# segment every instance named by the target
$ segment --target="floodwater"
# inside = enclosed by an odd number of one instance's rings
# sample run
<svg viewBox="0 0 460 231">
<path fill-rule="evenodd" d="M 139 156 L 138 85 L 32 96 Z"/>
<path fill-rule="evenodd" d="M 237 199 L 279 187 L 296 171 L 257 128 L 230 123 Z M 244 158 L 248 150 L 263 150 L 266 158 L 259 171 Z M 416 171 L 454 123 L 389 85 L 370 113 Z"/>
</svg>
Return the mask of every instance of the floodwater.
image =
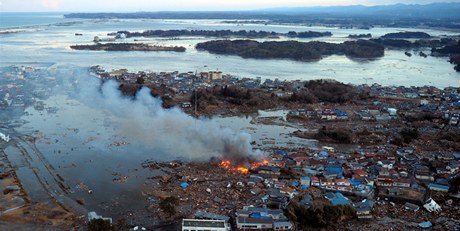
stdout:
<svg viewBox="0 0 460 231">
<path fill-rule="evenodd" d="M 130 110 L 136 111 L 136 105 L 127 110 L 111 108 L 127 105 L 113 103 L 119 101 L 134 105 L 134 101 L 125 102 L 123 98 L 118 98 L 108 101 L 103 101 L 111 95 L 88 95 L 92 88 L 98 88 L 100 83 L 95 76 L 89 75 L 86 68 L 58 66 L 40 66 L 24 75 L 25 81 L 17 80 L 16 86 L 24 84 L 22 92 L 45 87 L 48 79 L 55 77 L 57 81 L 49 81 L 49 97 L 33 100 L 42 102 L 44 106 L 42 109 L 30 106 L 24 108 L 14 107 L 15 114 L 11 114 L 9 120 L 14 122 L 16 128 L 7 132 L 13 136 L 20 134 L 35 138 L 35 144 L 23 142 L 23 146 L 35 146 L 40 153 L 29 151 L 34 155 L 44 156 L 38 162 L 30 161 L 29 165 L 19 165 L 24 159 L 15 148 L 11 147 L 6 150 L 13 163 L 17 163 L 20 179 L 36 179 L 29 166 L 36 166 L 40 173 L 37 177 L 43 177 L 48 182 L 53 182 L 53 178 L 64 178 L 63 184 L 71 188 L 66 192 L 61 192 L 56 197 L 65 194 L 75 200 L 84 201 L 86 208 L 108 216 L 118 217 L 133 212 L 142 213 L 149 198 L 141 191 L 145 178 L 165 174 L 160 170 L 151 170 L 142 168 L 142 163 L 147 160 L 164 161 L 177 160 L 208 160 L 217 151 L 213 148 L 197 149 L 199 152 L 209 150 L 209 154 L 196 157 L 190 146 L 185 146 L 191 153 L 183 152 L 175 147 L 179 143 L 208 144 L 201 139 L 216 141 L 222 139 L 233 142 L 229 137 L 243 137 L 234 141 L 238 143 L 245 143 L 251 147 L 248 142 L 255 141 L 254 148 L 268 150 L 278 147 L 311 147 L 316 145 L 315 141 L 301 139 L 288 135 L 301 128 L 290 126 L 265 125 L 257 122 L 259 118 L 274 117 L 284 124 L 287 111 L 261 111 L 256 115 L 194 119 L 180 112 L 166 110 L 149 115 L 132 118 L 133 114 L 123 114 Z M 141 136 L 153 136 L 153 139 L 139 139 L 139 134 L 128 132 L 123 124 L 139 119 L 139 125 L 143 125 L 148 129 Z M 181 127 L 171 127 L 154 121 L 161 117 L 175 116 L 177 114 L 186 121 Z M 46 198 L 43 190 L 30 190 L 32 197 L 40 200 Z M 188 139 L 179 140 L 184 131 L 192 130 L 193 136 Z M 155 136 L 169 137 L 168 142 L 153 143 Z M 2 72 L 4 76 L 15 76 L 5 68 Z M 101 107 L 100 102 L 111 103 L 110 107 Z M 216 139 L 205 134 L 210 134 L 223 137 Z M 196 131 L 214 129 L 213 133 Z M 53 172 L 48 172 L 48 166 L 52 166 Z M 34 187 L 25 187 L 30 189 L 39 186 L 36 182 Z M 145 104 L 146 108 L 151 106 L 155 109 L 151 104 Z M 143 101 L 139 98 L 136 102 Z M 77 76 L 68 77 L 73 74 Z"/>
<path fill-rule="evenodd" d="M 333 55 L 324 58 L 317 62 L 302 62 L 287 60 L 268 60 L 246 59 L 236 56 L 215 55 L 204 51 L 197 51 L 194 47 L 197 43 L 207 41 L 214 38 L 195 37 L 165 38 L 134 38 L 126 39 L 120 42 L 132 42 L 136 39 L 146 43 L 161 45 L 178 45 L 186 47 L 187 51 L 183 53 L 167 52 L 125 52 L 83 51 L 71 50 L 69 46 L 75 44 L 91 44 L 94 36 L 107 37 L 107 33 L 123 30 L 140 31 L 156 29 L 247 30 L 259 30 L 281 32 L 285 33 L 289 31 L 331 31 L 334 35 L 330 37 L 307 39 L 296 39 L 300 41 L 309 41 L 316 40 L 330 42 L 341 42 L 350 40 L 346 37 L 350 34 L 358 34 L 369 33 L 376 37 L 392 32 L 407 31 L 421 31 L 416 29 L 398 28 L 345 29 L 330 27 L 313 27 L 294 25 L 227 24 L 217 20 L 128 20 L 124 19 L 110 20 L 75 20 L 62 25 L 62 18 L 56 17 L 56 24 L 22 27 L 9 27 L 5 24 L 0 31 L 23 31 L 16 33 L 0 34 L 0 65 L 23 64 L 33 63 L 70 64 L 86 67 L 99 64 L 107 69 L 115 69 L 126 68 L 132 71 L 178 71 L 182 72 L 220 70 L 225 73 L 240 77 L 258 77 L 285 80 L 306 80 L 322 78 L 333 79 L 347 83 L 360 84 L 366 83 L 370 84 L 375 83 L 386 85 L 397 85 L 414 86 L 433 85 L 438 87 L 457 86 L 460 81 L 460 74 L 454 71 L 453 67 L 446 58 L 429 57 L 425 58 L 415 55 L 408 57 L 400 50 L 385 50 L 385 57 L 371 61 L 367 60 L 351 60 L 344 56 Z M 423 30 L 434 36 L 455 35 L 455 32 L 435 30 Z M 279 39 L 269 39 L 279 41 L 288 39 L 283 37 Z M 74 36 L 80 32 L 83 36 Z M 419 51 L 410 51 L 417 55 Z"/>
</svg>

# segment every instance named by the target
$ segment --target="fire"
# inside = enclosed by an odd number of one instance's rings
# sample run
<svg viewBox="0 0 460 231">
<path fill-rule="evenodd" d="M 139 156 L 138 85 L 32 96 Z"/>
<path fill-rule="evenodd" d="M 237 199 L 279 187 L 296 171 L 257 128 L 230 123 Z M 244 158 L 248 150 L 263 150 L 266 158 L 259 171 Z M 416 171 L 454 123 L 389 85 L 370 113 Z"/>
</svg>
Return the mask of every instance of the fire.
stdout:
<svg viewBox="0 0 460 231">
<path fill-rule="evenodd" d="M 235 165 L 230 162 L 232 161 L 226 160 L 222 160 L 219 164 L 218 166 L 226 169 L 233 173 L 248 174 L 250 169 L 255 169 L 259 167 L 259 166 L 263 166 L 268 164 L 268 162 L 269 161 L 265 160 L 258 162 L 253 162 L 250 167 Z"/>
<path fill-rule="evenodd" d="M 253 162 L 251 165 L 251 169 L 255 169 L 261 166 L 265 166 L 268 165 L 268 161 L 266 160 L 262 160 L 264 161 L 257 162 Z"/>
<path fill-rule="evenodd" d="M 228 170 L 233 173 L 247 174 L 249 171 L 249 169 L 245 167 L 241 166 L 238 166 L 232 165 L 230 161 L 228 160 L 223 160 L 219 163 L 219 167 L 224 168 Z"/>
</svg>

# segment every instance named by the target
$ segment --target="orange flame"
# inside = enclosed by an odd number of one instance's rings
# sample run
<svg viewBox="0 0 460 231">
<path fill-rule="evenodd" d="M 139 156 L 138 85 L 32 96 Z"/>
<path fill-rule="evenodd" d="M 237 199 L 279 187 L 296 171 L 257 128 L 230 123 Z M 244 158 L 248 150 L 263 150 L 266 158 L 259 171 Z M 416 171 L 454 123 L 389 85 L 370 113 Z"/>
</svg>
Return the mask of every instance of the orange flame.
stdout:
<svg viewBox="0 0 460 231">
<path fill-rule="evenodd" d="M 250 167 L 250 168 L 244 166 L 240 166 L 234 165 L 228 160 L 222 160 L 219 164 L 218 166 L 222 168 L 226 169 L 233 173 L 248 174 L 250 169 L 255 169 L 260 166 L 263 166 L 268 164 L 268 162 L 269 161 L 265 160 L 258 162 L 253 162 Z"/>
<path fill-rule="evenodd" d="M 264 161 L 257 162 L 253 162 L 251 165 L 251 169 L 255 169 L 261 166 L 265 166 L 268 165 L 268 161 L 266 160 L 262 160 Z"/>
</svg>

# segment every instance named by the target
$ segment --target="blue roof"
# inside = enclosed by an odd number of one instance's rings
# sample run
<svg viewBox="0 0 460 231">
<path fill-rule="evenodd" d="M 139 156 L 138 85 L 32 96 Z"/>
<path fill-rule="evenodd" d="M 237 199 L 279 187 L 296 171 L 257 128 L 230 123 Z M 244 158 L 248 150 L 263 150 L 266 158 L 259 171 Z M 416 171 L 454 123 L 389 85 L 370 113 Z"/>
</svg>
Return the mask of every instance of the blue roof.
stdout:
<svg viewBox="0 0 460 231">
<path fill-rule="evenodd" d="M 328 171 L 333 172 L 339 174 L 343 172 L 343 169 L 342 168 L 328 167 L 324 169 L 326 170 L 324 171 Z"/>
<path fill-rule="evenodd" d="M 310 180 L 310 177 L 308 176 L 303 176 L 305 177 L 301 177 L 301 180 Z"/>
<path fill-rule="evenodd" d="M 444 189 L 448 190 L 449 188 L 449 186 L 445 185 L 438 184 L 434 183 L 431 183 L 427 186 L 431 187 L 440 188 L 440 189 Z"/>
<path fill-rule="evenodd" d="M 183 182 L 179 185 L 183 188 L 185 188 L 189 186 L 189 184 L 185 182 Z"/>
<path fill-rule="evenodd" d="M 418 224 L 419 227 L 424 228 L 428 228 L 432 227 L 432 223 L 429 221 L 425 221 L 427 222 L 422 222 Z"/>
<path fill-rule="evenodd" d="M 300 185 L 299 182 L 295 181 L 293 183 L 292 181 L 292 185 L 297 187 L 298 186 Z"/>
<path fill-rule="evenodd" d="M 324 155 L 325 156 L 330 154 L 326 151 L 320 151 L 319 153 L 320 155 Z"/>
<path fill-rule="evenodd" d="M 264 216 L 260 214 L 262 213 L 258 212 L 254 212 L 250 214 L 249 213 L 249 217 L 253 218 L 264 219 L 269 219 L 272 217 L 268 216 Z"/>
<path fill-rule="evenodd" d="M 276 150 L 275 153 L 278 155 L 282 155 L 284 157 L 288 157 L 288 154 L 284 151 L 280 150 Z"/>
<path fill-rule="evenodd" d="M 343 204 L 341 205 L 346 205 L 350 204 L 350 202 L 344 195 L 339 192 L 334 193 L 336 194 L 329 194 L 330 197 L 328 198 L 332 205 L 338 205 Z"/>
<path fill-rule="evenodd" d="M 460 159 L 460 153 L 455 153 L 453 154 L 454 158 L 459 159 Z"/>
<path fill-rule="evenodd" d="M 354 179 L 350 179 L 350 182 L 353 186 L 360 185 L 362 182 L 358 180 Z"/>
</svg>

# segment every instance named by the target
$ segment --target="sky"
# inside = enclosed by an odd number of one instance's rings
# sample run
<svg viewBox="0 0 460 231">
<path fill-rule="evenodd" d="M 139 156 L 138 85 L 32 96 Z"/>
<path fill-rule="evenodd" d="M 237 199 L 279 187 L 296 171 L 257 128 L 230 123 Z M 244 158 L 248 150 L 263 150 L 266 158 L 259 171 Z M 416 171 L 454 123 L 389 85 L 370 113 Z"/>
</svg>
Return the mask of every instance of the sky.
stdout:
<svg viewBox="0 0 460 231">
<path fill-rule="evenodd" d="M 354 5 L 383 5 L 400 3 L 411 4 L 424 4 L 436 2 L 460 2 L 460 0 L 366 0 L 0 0 L 0 12 L 50 12 L 54 11 L 59 12 L 124 12 L 147 11 L 162 11 L 166 10 L 175 11 L 198 10 L 240 10 L 261 9 L 275 7 L 308 6 Z"/>
</svg>

